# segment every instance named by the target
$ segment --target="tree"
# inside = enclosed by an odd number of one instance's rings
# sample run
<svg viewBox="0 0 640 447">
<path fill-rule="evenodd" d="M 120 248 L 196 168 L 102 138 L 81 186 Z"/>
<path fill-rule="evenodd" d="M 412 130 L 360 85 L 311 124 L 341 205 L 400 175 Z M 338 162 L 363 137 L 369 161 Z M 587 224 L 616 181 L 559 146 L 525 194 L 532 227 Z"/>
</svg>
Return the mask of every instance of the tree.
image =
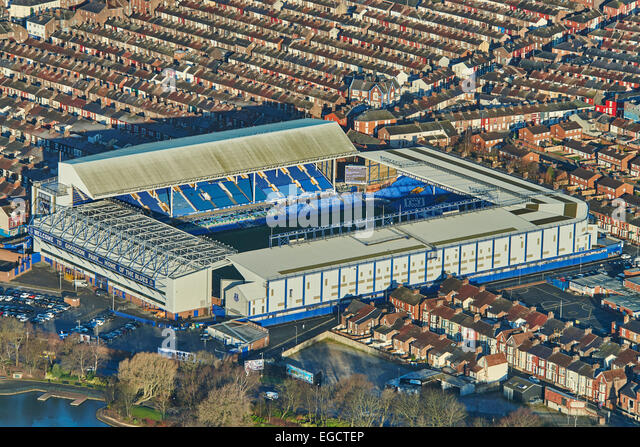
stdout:
<svg viewBox="0 0 640 447">
<path fill-rule="evenodd" d="M 246 393 L 243 389 L 241 383 L 233 382 L 211 390 L 208 396 L 198 407 L 197 418 L 199 423 L 208 426 L 220 427 L 223 426 L 242 426 L 248 423 L 251 413 L 251 406 Z"/>
<path fill-rule="evenodd" d="M 543 425 L 540 417 L 527 408 L 519 408 L 505 417 L 500 420 L 498 425 L 502 427 L 538 427 Z"/>
<path fill-rule="evenodd" d="M 354 374 L 352 375 L 340 380 L 334 387 L 334 402 L 339 413 L 344 412 L 350 404 L 350 402 L 363 392 L 372 390 L 374 386 L 367 378 L 364 374 Z"/>
<path fill-rule="evenodd" d="M 89 349 L 90 359 L 93 364 L 93 372 L 97 373 L 99 366 L 109 359 L 110 355 L 108 349 L 104 345 L 100 345 L 98 341 L 89 345 Z"/>
<path fill-rule="evenodd" d="M 67 341 L 62 349 L 62 357 L 61 362 L 63 367 L 80 378 L 84 378 L 91 359 L 91 347 L 87 343 L 67 338 L 68 342 Z"/>
<path fill-rule="evenodd" d="M 206 364 L 187 362 L 182 362 L 179 367 L 177 378 L 177 396 L 179 403 L 188 408 L 193 408 L 206 396 L 214 375 L 214 367 Z"/>
<path fill-rule="evenodd" d="M 394 407 L 396 417 L 401 424 L 407 426 L 416 426 L 420 415 L 421 409 L 420 396 L 415 393 L 400 393 L 396 399 Z"/>
<path fill-rule="evenodd" d="M 5 344 L 5 348 L 8 352 L 12 352 L 15 359 L 15 366 L 19 367 L 19 358 L 20 348 L 29 330 L 33 333 L 33 330 L 28 326 L 23 325 L 19 321 L 12 318 L 4 321 L 0 329 L 2 333 L 2 338 Z"/>
<path fill-rule="evenodd" d="M 118 369 L 118 379 L 128 383 L 136 389 L 136 396 L 139 396 L 136 402 L 137 405 L 150 400 L 157 396 L 158 392 L 162 389 L 164 393 L 168 390 L 173 391 L 175 384 L 175 379 L 178 367 L 175 361 L 164 357 L 158 354 L 141 352 L 130 359 L 126 359 L 120 362 Z"/>
<path fill-rule="evenodd" d="M 437 390 L 428 389 L 423 391 L 420 397 L 421 409 L 418 421 L 418 425 L 438 427 L 448 427 L 455 426 L 466 419 L 467 415 L 465 407 L 453 394 Z"/>
<path fill-rule="evenodd" d="M 380 409 L 379 426 L 382 427 L 386 424 L 393 425 L 394 419 L 395 419 L 394 412 L 394 407 L 396 402 L 397 396 L 395 391 L 391 388 L 387 388 L 382 391 L 380 398 L 381 405 Z"/>
<path fill-rule="evenodd" d="M 544 181 L 548 184 L 552 184 L 555 176 L 555 172 L 552 166 L 549 166 L 546 172 Z"/>
<path fill-rule="evenodd" d="M 126 418 L 131 418 L 131 410 L 138 394 L 138 388 L 127 379 L 117 381 L 116 392 L 116 400 L 124 410 Z"/>
<path fill-rule="evenodd" d="M 303 392 L 302 388 L 304 384 L 297 380 L 290 378 L 286 378 L 277 388 L 279 396 L 278 402 L 279 402 L 284 418 L 290 412 L 295 414 L 302 402 Z"/>
<path fill-rule="evenodd" d="M 33 371 L 38 368 L 39 365 L 44 364 L 46 365 L 46 360 L 43 355 L 43 353 L 46 349 L 48 345 L 47 341 L 39 337 L 32 336 L 23 348 L 23 358 L 25 363 L 29 369 L 29 374 L 33 374 Z"/>
<path fill-rule="evenodd" d="M 364 427 L 370 427 L 380 418 L 381 410 L 382 410 L 381 399 L 376 389 L 360 389 L 356 394 L 352 395 L 352 401 L 350 401 L 346 408 L 346 415 L 351 425 L 351 426 Z"/>
</svg>

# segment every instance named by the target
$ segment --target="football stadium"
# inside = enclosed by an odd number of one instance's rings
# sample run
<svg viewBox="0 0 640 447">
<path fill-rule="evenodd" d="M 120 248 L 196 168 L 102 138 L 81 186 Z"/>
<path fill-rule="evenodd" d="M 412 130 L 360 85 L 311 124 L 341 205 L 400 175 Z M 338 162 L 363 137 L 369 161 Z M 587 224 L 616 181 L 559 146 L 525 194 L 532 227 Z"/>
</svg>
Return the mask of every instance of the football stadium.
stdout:
<svg viewBox="0 0 640 447">
<path fill-rule="evenodd" d="M 251 319 L 267 325 L 328 313 L 351 298 L 380 299 L 398 285 L 428 286 L 449 275 L 465 276 L 479 283 L 601 259 L 619 253 L 621 245 L 605 245 L 599 240 L 596 226 L 588 223 L 588 205 L 581 200 L 427 147 L 358 152 L 336 122 L 306 119 L 145 144 L 59 163 L 58 178 L 35 185 L 32 193 L 34 217 L 29 228 L 35 252 L 60 271 L 171 318 L 209 315 L 216 306 L 222 306 L 229 317 Z M 270 212 L 284 204 L 285 215 L 314 212 L 322 215 L 337 210 L 340 219 L 274 229 L 269 223 Z M 356 204 L 372 201 L 375 212 L 358 214 Z M 248 227 L 260 230 L 254 243 L 248 235 Z"/>
</svg>

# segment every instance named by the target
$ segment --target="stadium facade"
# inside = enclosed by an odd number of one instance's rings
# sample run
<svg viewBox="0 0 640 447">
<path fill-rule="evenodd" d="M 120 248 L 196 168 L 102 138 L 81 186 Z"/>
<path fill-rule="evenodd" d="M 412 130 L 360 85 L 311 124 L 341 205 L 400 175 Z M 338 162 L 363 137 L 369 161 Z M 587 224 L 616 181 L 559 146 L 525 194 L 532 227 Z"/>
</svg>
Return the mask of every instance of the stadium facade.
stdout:
<svg viewBox="0 0 640 447">
<path fill-rule="evenodd" d="M 228 316 L 249 318 L 265 325 L 331 312 L 340 303 L 354 297 L 377 300 L 399 284 L 414 286 L 430 285 L 449 274 L 465 276 L 479 283 L 608 257 L 621 249 L 621 245 L 607 246 L 598 244 L 597 226 L 588 224 L 588 206 L 581 200 L 490 169 L 428 147 L 357 152 L 337 123 L 307 119 L 142 145 L 60 163 L 58 179 L 33 187 L 35 216 L 29 229 L 34 241 L 34 250 L 41 252 L 45 260 L 65 271 L 79 272 L 94 285 L 172 316 L 198 316 L 209 313 L 214 296 L 221 299 Z M 259 205 L 269 207 L 271 199 L 318 195 L 335 189 L 339 159 L 360 166 L 359 174 L 365 177 L 360 189 L 380 190 L 392 185 L 407 185 L 407 197 L 423 197 L 428 205 L 401 223 L 381 217 L 367 237 L 348 231 L 312 231 L 322 237 L 309 237 L 309 229 L 294 230 L 275 247 L 238 252 L 210 238 L 197 237 L 162 221 L 218 213 L 240 213 Z M 220 280 L 220 290 L 212 290 L 213 271 L 231 264 L 242 278 Z M 447 194 L 452 201 L 441 201 Z"/>
</svg>

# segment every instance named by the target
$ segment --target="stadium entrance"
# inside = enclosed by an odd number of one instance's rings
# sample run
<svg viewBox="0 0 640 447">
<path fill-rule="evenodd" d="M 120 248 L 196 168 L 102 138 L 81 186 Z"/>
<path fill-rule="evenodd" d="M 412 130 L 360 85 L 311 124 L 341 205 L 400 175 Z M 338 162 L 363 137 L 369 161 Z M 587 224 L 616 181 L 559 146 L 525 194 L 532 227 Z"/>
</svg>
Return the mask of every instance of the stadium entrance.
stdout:
<svg viewBox="0 0 640 447">
<path fill-rule="evenodd" d="M 99 289 L 101 289 L 105 291 L 108 291 L 108 278 L 105 277 L 97 273 L 95 275 L 95 286 Z"/>
</svg>

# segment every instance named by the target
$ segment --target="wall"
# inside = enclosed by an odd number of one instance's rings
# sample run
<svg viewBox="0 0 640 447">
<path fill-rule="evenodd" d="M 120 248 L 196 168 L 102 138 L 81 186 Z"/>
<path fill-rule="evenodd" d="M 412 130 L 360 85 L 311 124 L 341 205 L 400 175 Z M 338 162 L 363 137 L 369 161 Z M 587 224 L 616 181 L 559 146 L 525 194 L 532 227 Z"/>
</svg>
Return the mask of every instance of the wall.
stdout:
<svg viewBox="0 0 640 447">
<path fill-rule="evenodd" d="M 340 343 L 374 356 L 380 357 L 393 362 L 399 362 L 397 357 L 381 351 L 331 331 L 326 331 L 283 352 L 282 357 L 288 357 L 316 343 L 328 340 Z"/>
</svg>

